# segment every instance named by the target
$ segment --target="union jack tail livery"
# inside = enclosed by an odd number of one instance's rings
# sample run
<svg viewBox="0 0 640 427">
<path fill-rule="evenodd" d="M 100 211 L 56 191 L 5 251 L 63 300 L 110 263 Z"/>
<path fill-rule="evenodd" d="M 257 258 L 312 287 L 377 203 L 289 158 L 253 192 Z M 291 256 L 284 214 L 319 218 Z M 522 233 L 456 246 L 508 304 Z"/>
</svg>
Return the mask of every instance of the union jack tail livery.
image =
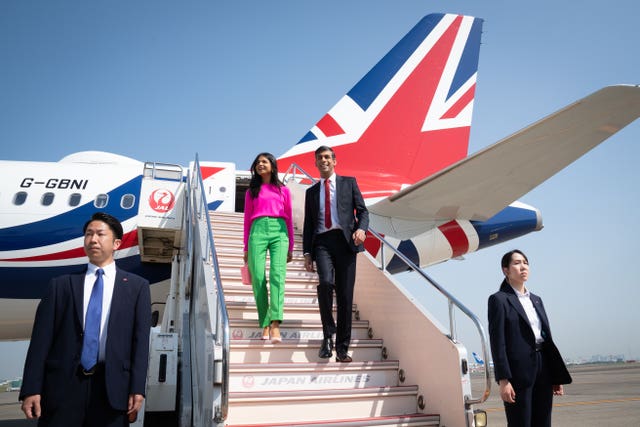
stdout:
<svg viewBox="0 0 640 427">
<path fill-rule="evenodd" d="M 315 173 L 313 150 L 322 145 L 332 146 L 336 153 L 341 174 L 357 176 L 359 184 L 365 198 L 369 199 L 387 196 L 465 157 L 467 153 L 477 72 L 482 23 L 482 19 L 449 14 L 432 14 L 425 17 L 326 114 L 315 125 L 299 142 L 279 159 L 280 169 L 284 170 L 293 162 L 309 173 Z"/>
<path fill-rule="evenodd" d="M 338 174 L 356 176 L 370 213 L 370 227 L 385 236 L 389 242 L 419 266 L 424 267 L 454 258 L 542 229 L 541 212 L 516 200 L 638 117 L 638 87 L 616 86 L 604 88 L 467 158 L 483 20 L 478 18 L 449 14 L 432 14 L 426 16 L 279 160 L 280 170 L 286 170 L 293 162 L 312 175 L 316 173 L 313 153 L 318 146 L 327 145 L 334 149 L 338 162 Z M 407 267 L 395 257 L 387 257 L 386 270 L 396 272 Z M 365 246 L 372 256 L 379 257 L 379 242 L 370 238 Z"/>
</svg>

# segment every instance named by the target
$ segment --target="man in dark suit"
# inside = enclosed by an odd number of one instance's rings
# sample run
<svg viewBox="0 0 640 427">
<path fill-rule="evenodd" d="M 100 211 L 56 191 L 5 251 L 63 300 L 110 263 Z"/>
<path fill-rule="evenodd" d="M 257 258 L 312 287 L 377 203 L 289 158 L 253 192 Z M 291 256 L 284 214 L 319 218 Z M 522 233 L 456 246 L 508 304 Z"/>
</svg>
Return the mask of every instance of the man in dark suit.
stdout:
<svg viewBox="0 0 640 427">
<path fill-rule="evenodd" d="M 312 272 L 315 260 L 319 278 L 319 284 L 317 288 L 318 301 L 323 328 L 323 342 L 319 352 L 320 358 L 330 358 L 333 350 L 332 334 L 336 333 L 336 361 L 349 363 L 352 359 L 348 352 L 351 334 L 353 296 L 356 270 L 356 254 L 364 250 L 363 244 L 369 221 L 368 212 L 355 178 L 336 175 L 334 169 L 337 163 L 334 151 L 330 147 L 322 146 L 315 151 L 315 161 L 322 180 L 307 189 L 305 199 L 305 213 L 303 235 L 303 249 L 306 270 Z M 334 289 L 336 294 L 337 312 L 337 323 L 332 314 Z"/>
<path fill-rule="evenodd" d="M 114 259 L 114 253 L 121 244 L 123 229 L 119 221 L 110 215 L 98 211 L 84 226 L 84 250 L 90 261 L 84 272 L 53 278 L 46 294 L 37 308 L 31 340 L 26 359 L 20 396 L 23 411 L 28 419 L 39 418 L 38 426 L 80 427 L 85 426 L 128 426 L 129 420 L 135 418 L 143 403 L 147 373 L 151 316 L 150 293 L 147 280 L 117 268 Z"/>
<path fill-rule="evenodd" d="M 563 360 L 552 338 L 548 319 L 540 297 L 529 292 L 525 286 L 529 271 L 529 264 L 526 255 L 517 249 L 509 252 L 503 256 L 501 263 L 505 278 L 498 292 L 490 296 L 488 303 L 489 330 L 495 377 L 500 387 L 500 394 L 505 406 L 505 412 L 509 426 L 538 427 L 551 426 L 551 414 L 553 395 L 562 395 L 564 392 L 562 384 L 569 384 L 572 380 Z"/>
</svg>

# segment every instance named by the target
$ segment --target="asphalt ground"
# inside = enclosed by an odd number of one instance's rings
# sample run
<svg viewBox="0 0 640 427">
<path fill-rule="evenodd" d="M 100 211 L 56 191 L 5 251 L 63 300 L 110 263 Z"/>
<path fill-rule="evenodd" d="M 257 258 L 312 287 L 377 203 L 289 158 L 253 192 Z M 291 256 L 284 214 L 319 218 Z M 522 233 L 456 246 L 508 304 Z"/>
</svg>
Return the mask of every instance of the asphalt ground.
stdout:
<svg viewBox="0 0 640 427">
<path fill-rule="evenodd" d="M 573 379 L 572 384 L 564 385 L 564 396 L 555 396 L 552 414 L 552 425 L 559 427 L 640 427 L 640 363 L 622 363 L 620 364 L 576 365 L 568 367 Z M 489 398 L 482 404 L 475 407 L 487 411 L 488 421 L 488 427 L 507 427 L 503 404 L 500 398 L 497 384 L 493 382 Z M 484 382 L 475 376 L 472 380 L 475 397 L 480 395 L 479 389 L 484 386 Z"/>
<path fill-rule="evenodd" d="M 569 367 L 573 380 L 572 384 L 565 386 L 565 396 L 554 397 L 553 418 L 553 427 L 640 427 L 640 363 L 626 363 L 621 364 L 583 365 Z M 0 392 L 0 427 L 22 427 L 35 426 L 37 422 L 25 420 L 17 401 L 18 392 Z M 475 407 L 487 411 L 489 427 L 506 427 L 506 421 L 497 386 L 493 383 L 490 397 L 482 404 Z M 484 386 L 483 380 L 475 374 L 472 380 L 475 395 L 481 394 L 477 390 Z"/>
</svg>

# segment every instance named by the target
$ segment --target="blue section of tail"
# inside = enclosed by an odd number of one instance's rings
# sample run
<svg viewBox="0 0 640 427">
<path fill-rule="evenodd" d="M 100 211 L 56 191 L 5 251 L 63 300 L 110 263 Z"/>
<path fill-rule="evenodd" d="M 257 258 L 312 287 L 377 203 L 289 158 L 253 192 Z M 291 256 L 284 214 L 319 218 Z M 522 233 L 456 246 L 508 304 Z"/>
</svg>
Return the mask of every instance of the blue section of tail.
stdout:
<svg viewBox="0 0 640 427">
<path fill-rule="evenodd" d="M 316 135 L 312 132 L 310 131 L 306 134 L 300 139 L 298 143 L 302 143 L 313 140 L 317 139 Z"/>
<path fill-rule="evenodd" d="M 476 74 L 479 61 L 479 53 L 481 41 L 483 19 L 475 18 L 457 70 L 449 92 L 446 98 L 449 98 L 454 93 L 475 73 Z"/>
<path fill-rule="evenodd" d="M 363 110 L 367 109 L 390 80 L 397 72 L 426 37 L 442 19 L 445 14 L 431 14 L 426 16 L 386 55 L 347 93 Z"/>
<path fill-rule="evenodd" d="M 476 352 L 472 352 L 472 354 L 477 364 L 484 365 L 484 361 L 480 358 Z"/>
</svg>

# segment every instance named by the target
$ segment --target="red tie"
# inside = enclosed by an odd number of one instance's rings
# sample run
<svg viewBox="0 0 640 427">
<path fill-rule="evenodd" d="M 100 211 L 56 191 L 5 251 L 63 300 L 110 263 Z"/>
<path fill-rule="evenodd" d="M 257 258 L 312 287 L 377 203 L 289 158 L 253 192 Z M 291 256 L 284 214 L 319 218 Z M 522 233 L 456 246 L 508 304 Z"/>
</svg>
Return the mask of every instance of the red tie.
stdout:
<svg viewBox="0 0 640 427">
<path fill-rule="evenodd" d="M 329 179 L 325 179 L 324 184 L 325 196 L 325 200 L 324 219 L 325 227 L 327 230 L 331 228 L 332 224 L 331 217 L 331 207 Z"/>
</svg>

